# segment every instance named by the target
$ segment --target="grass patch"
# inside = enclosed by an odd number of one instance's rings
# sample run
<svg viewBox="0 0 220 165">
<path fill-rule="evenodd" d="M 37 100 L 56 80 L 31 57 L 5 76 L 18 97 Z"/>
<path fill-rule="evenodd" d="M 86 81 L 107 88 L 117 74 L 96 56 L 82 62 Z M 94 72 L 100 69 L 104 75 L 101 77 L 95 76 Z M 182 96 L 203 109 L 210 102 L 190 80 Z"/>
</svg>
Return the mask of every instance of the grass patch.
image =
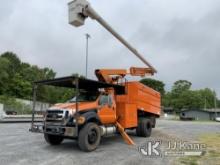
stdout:
<svg viewBox="0 0 220 165">
<path fill-rule="evenodd" d="M 214 133 L 212 134 L 204 134 L 199 136 L 199 138 L 198 138 L 200 143 L 203 143 L 207 145 L 206 148 L 206 153 L 202 156 L 192 156 L 182 157 L 178 159 L 178 164 L 187 165 L 198 165 L 205 164 L 216 165 L 220 163 L 220 133 Z"/>
<path fill-rule="evenodd" d="M 187 156 L 189 157 L 184 157 L 179 159 L 180 163 L 184 165 L 198 165 L 198 160 L 202 158 L 199 156 Z"/>
<path fill-rule="evenodd" d="M 207 144 L 207 156 L 211 157 L 215 157 L 218 158 L 218 159 L 220 163 L 220 133 L 216 133 L 214 134 L 204 134 L 200 136 L 199 140 L 203 143 Z"/>
</svg>

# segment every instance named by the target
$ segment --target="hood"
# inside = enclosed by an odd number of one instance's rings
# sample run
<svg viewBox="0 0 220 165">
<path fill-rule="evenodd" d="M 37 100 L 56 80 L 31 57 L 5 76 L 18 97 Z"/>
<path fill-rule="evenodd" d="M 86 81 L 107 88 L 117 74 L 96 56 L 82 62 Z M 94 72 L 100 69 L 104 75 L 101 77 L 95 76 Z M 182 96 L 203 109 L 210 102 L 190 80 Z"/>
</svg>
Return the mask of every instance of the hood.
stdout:
<svg viewBox="0 0 220 165">
<path fill-rule="evenodd" d="M 55 110 L 60 109 L 71 110 L 75 110 L 76 108 L 76 104 L 74 103 L 58 103 L 60 104 L 55 104 L 55 105 L 49 108 L 49 110 L 50 110 L 57 109 Z M 98 108 L 97 107 L 97 103 L 95 102 L 80 102 L 79 101 L 78 106 L 79 111 L 90 109 Z"/>
</svg>

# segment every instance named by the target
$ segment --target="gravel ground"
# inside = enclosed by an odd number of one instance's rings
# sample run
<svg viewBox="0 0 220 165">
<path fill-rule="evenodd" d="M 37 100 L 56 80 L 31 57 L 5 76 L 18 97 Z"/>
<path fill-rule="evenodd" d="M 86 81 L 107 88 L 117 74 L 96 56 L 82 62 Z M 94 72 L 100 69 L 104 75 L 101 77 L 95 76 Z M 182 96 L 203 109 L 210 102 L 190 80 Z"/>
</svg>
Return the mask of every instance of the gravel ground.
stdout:
<svg viewBox="0 0 220 165">
<path fill-rule="evenodd" d="M 133 132 L 130 133 L 132 138 L 135 142 L 137 146 L 130 146 L 124 143 L 124 142 L 120 136 L 116 136 L 103 139 L 99 148 L 95 151 L 90 153 L 86 153 L 79 150 L 76 141 L 66 140 L 59 146 L 50 146 L 45 142 L 42 134 L 36 134 L 28 132 L 30 124 L 24 123 L 20 123 L 18 124 L 0 124 L 0 164 L 5 165 L 15 165 L 13 164 L 22 165 L 39 165 L 37 164 L 48 165 L 84 164 L 98 164 L 102 165 L 123 164 L 129 165 L 154 164 L 158 165 L 163 164 L 172 164 L 174 158 L 166 157 L 151 158 L 141 155 L 138 150 L 138 146 L 141 146 L 146 143 L 149 139 L 137 137 L 133 135 Z M 186 122 L 172 121 L 158 120 L 158 126 L 153 130 L 151 139 L 157 139 L 164 141 L 168 139 L 177 138 L 191 140 L 195 140 L 198 134 L 206 132 L 220 132 L 220 123 L 206 123 Z M 163 151 L 164 146 L 160 147 Z"/>
<path fill-rule="evenodd" d="M 161 132 L 166 133 L 173 137 L 177 137 L 181 139 L 190 141 L 197 140 L 199 135 L 201 135 L 205 133 L 220 133 L 220 122 L 198 121 L 184 121 L 166 120 L 159 120 L 157 127 Z"/>
</svg>

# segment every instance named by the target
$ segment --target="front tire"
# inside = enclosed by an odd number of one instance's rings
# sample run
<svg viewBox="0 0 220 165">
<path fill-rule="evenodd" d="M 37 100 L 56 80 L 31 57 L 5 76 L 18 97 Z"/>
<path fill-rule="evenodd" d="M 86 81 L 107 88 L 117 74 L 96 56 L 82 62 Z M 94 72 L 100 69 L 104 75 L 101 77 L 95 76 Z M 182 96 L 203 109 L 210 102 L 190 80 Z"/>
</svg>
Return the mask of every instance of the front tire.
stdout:
<svg viewBox="0 0 220 165">
<path fill-rule="evenodd" d="M 47 143 L 48 143 L 52 145 L 57 145 L 61 144 L 64 139 L 62 136 L 60 136 L 48 134 L 45 133 L 44 136 L 45 139 Z"/>
<path fill-rule="evenodd" d="M 95 123 L 89 123 L 87 124 L 81 129 L 79 133 L 78 142 L 79 148 L 83 151 L 90 152 L 96 149 L 100 143 L 101 138 L 101 134 L 99 126 Z"/>
</svg>

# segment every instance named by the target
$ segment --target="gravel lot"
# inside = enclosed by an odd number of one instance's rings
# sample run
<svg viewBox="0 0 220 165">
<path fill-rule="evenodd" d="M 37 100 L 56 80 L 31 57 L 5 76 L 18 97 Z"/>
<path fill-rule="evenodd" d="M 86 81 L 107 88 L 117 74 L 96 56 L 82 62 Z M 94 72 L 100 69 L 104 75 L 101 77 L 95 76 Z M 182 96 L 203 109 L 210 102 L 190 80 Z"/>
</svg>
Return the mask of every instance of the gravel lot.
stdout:
<svg viewBox="0 0 220 165">
<path fill-rule="evenodd" d="M 145 143 L 150 139 L 136 137 L 130 133 L 137 146 L 130 146 L 124 143 L 124 142 L 120 136 L 116 136 L 103 139 L 100 146 L 96 151 L 89 153 L 85 153 L 79 150 L 76 141 L 66 140 L 59 146 L 50 146 L 45 142 L 42 134 L 36 134 L 28 132 L 30 124 L 24 123 L 20 123 L 18 124 L 0 124 L 0 164 L 5 165 L 12 165 L 16 164 L 21 165 L 39 165 L 37 164 L 47 165 L 86 164 L 98 164 L 102 165 L 104 164 L 108 165 L 117 164 L 135 165 L 144 164 L 172 164 L 174 158 L 166 157 L 152 158 L 146 157 L 140 154 L 137 148 Z M 157 128 L 154 128 L 151 139 L 160 139 L 165 142 L 168 139 L 177 138 L 185 140 L 196 140 L 198 134 L 209 132 L 220 132 L 220 123 L 189 122 L 158 120 Z"/>
<path fill-rule="evenodd" d="M 205 133 L 220 133 L 220 122 L 199 121 L 187 121 L 163 120 L 159 120 L 158 125 L 157 124 L 158 130 L 159 130 L 164 133 L 168 133 L 170 135 L 174 137 L 177 137 L 181 139 L 190 141 L 197 140 L 198 136 Z"/>
</svg>

